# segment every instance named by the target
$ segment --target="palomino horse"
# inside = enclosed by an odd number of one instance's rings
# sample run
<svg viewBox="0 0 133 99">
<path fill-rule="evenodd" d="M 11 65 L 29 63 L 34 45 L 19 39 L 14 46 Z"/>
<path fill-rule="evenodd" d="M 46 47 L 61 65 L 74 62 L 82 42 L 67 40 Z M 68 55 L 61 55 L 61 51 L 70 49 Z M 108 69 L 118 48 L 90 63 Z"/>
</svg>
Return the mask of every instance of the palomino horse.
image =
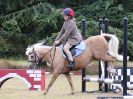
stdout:
<svg viewBox="0 0 133 99">
<path fill-rule="evenodd" d="M 84 41 L 86 45 L 86 47 L 85 51 L 76 57 L 74 58 L 75 64 L 73 70 L 77 70 L 85 68 L 93 59 L 101 60 L 106 61 L 108 61 L 110 65 L 108 70 L 111 72 L 115 61 L 116 59 L 118 60 L 122 60 L 122 56 L 118 55 L 118 43 L 119 45 L 118 39 L 115 35 L 107 34 L 101 34 L 103 35 L 99 35 L 90 37 Z M 37 43 L 27 48 L 26 53 L 26 54 L 28 57 L 29 62 L 29 66 L 37 65 L 36 64 L 37 61 L 38 63 L 39 59 L 41 59 L 52 65 L 53 73 L 52 72 L 52 77 L 48 85 L 48 86 L 45 91 L 44 94 L 47 94 L 49 89 L 53 84 L 57 78 L 60 74 L 65 74 L 66 78 L 67 78 L 69 83 L 71 87 L 71 94 L 74 94 L 74 88 L 73 83 L 71 77 L 69 73 L 70 70 L 66 67 L 67 63 L 67 62 L 64 58 L 62 54 L 62 51 L 60 47 L 56 47 L 56 51 L 55 52 L 55 47 L 46 46 L 41 43 Z M 105 38 L 105 37 L 110 38 L 109 45 L 108 43 Z M 53 58 L 50 57 L 54 57 L 54 61 Z"/>
</svg>

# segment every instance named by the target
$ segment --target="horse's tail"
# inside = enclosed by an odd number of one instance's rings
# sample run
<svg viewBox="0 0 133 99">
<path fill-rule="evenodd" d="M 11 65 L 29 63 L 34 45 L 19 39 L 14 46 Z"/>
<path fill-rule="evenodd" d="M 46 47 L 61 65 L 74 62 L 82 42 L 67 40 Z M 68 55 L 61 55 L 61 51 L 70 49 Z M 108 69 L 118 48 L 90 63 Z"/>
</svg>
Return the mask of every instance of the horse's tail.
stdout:
<svg viewBox="0 0 133 99">
<path fill-rule="evenodd" d="M 117 57 L 115 58 L 119 61 L 123 61 L 123 55 L 119 55 L 118 52 L 119 41 L 117 37 L 115 35 L 109 34 L 101 34 L 105 37 L 106 37 L 110 38 L 109 45 L 109 54 L 115 57 Z M 126 58 L 129 59 L 129 58 L 130 57 Z"/>
</svg>

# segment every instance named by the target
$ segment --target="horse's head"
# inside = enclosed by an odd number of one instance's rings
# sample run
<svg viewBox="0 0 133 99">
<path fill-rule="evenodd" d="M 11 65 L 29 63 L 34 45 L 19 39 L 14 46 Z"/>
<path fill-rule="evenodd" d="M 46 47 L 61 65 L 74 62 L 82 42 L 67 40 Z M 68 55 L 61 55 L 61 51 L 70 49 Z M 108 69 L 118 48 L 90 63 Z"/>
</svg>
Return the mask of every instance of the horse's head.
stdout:
<svg viewBox="0 0 133 99">
<path fill-rule="evenodd" d="M 31 45 L 33 46 L 28 46 L 26 50 L 26 52 L 25 52 L 28 57 L 28 59 L 29 65 L 28 63 L 29 68 L 33 69 L 34 68 L 35 68 L 40 61 L 41 59 L 41 57 L 38 50 L 36 50 L 42 48 L 42 45 L 46 42 L 44 41 L 39 41 L 38 43 Z"/>
<path fill-rule="evenodd" d="M 28 57 L 29 67 L 33 69 L 34 68 L 39 64 L 41 63 L 45 63 L 46 64 L 45 60 L 46 62 L 46 59 L 51 60 L 51 56 L 50 58 L 47 57 L 50 52 L 51 54 L 51 50 L 55 47 L 51 47 L 43 45 L 42 41 L 41 43 L 37 43 L 31 46 L 26 49 L 26 54 Z"/>
<path fill-rule="evenodd" d="M 26 51 L 26 55 L 28 56 L 28 63 L 29 61 L 28 67 L 29 65 L 30 69 L 32 69 L 36 67 L 40 59 L 36 51 L 35 52 L 35 48 L 32 46 L 33 47 L 28 47 Z"/>
</svg>

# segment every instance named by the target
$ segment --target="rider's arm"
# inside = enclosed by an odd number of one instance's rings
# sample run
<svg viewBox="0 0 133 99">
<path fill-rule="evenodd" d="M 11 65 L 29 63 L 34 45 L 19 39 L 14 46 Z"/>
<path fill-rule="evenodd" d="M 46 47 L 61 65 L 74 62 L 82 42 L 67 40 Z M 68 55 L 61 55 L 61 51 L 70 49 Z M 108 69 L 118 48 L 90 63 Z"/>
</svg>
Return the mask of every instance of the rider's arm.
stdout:
<svg viewBox="0 0 133 99">
<path fill-rule="evenodd" d="M 61 30 L 57 36 L 55 40 L 57 41 L 63 34 L 64 32 L 64 30 L 62 26 Z"/>
<path fill-rule="evenodd" d="M 65 32 L 59 39 L 60 42 L 64 41 L 64 40 L 70 36 L 72 31 L 74 27 L 73 22 L 71 22 L 65 25 L 67 26 L 63 27 L 65 28 Z"/>
</svg>

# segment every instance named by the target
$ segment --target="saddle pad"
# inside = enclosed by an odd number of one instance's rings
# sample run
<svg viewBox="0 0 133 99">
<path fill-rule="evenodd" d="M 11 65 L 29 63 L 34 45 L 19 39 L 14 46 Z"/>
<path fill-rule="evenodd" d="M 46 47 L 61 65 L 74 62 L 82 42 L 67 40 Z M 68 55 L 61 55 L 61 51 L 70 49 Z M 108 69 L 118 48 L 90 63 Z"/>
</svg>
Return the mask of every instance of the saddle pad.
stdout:
<svg viewBox="0 0 133 99">
<path fill-rule="evenodd" d="M 72 54 L 73 58 L 79 55 L 83 52 L 84 52 L 84 51 L 86 47 L 85 42 L 83 40 L 81 43 L 70 50 L 71 54 Z M 67 59 L 66 53 L 65 55 L 63 48 L 64 48 L 64 45 L 61 45 L 61 47 L 62 53 L 64 58 Z"/>
</svg>

